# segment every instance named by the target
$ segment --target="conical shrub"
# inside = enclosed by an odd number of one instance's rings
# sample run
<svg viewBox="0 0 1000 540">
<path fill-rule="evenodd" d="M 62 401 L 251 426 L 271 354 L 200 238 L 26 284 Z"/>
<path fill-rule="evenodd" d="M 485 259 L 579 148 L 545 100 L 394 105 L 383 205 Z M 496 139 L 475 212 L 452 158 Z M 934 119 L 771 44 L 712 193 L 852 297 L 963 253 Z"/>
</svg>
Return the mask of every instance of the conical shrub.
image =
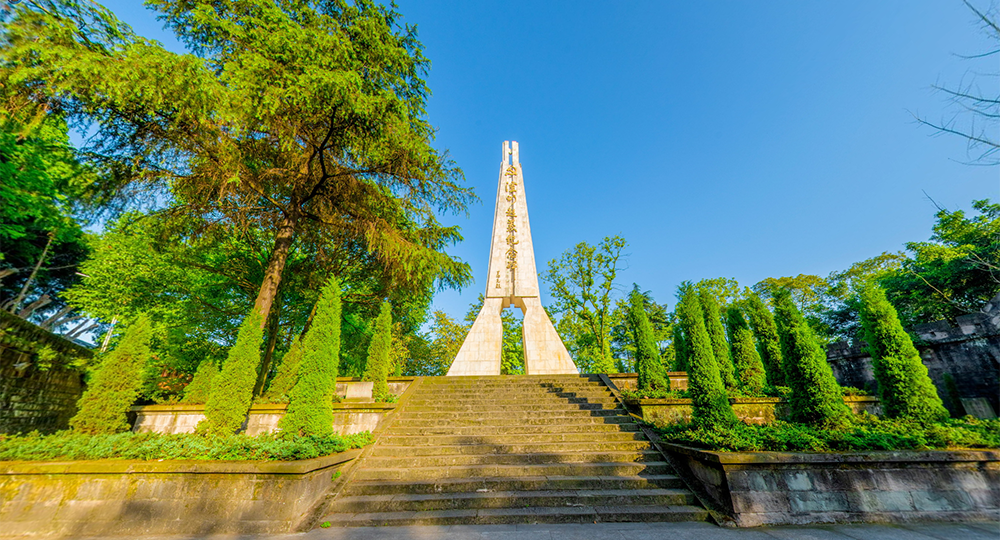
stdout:
<svg viewBox="0 0 1000 540">
<path fill-rule="evenodd" d="M 735 305 L 727 308 L 727 330 L 734 364 L 743 390 L 752 395 L 761 395 L 766 383 L 765 370 L 758 352 L 755 346 L 753 334 L 747 322 L 739 309 Z"/>
<path fill-rule="evenodd" d="M 143 314 L 128 328 L 121 342 L 107 357 L 94 374 L 86 391 L 78 402 L 78 412 L 70 421 L 70 425 L 74 431 L 90 434 L 110 434 L 129 430 L 127 412 L 136 400 L 139 394 L 144 368 L 150 357 L 149 343 L 152 337 L 152 325 L 149 317 Z"/>
<path fill-rule="evenodd" d="M 767 382 L 774 386 L 785 386 L 785 380 L 781 355 L 781 347 L 773 315 L 758 295 L 747 288 L 745 306 L 750 324 L 757 342 L 757 349 L 766 372 Z"/>
<path fill-rule="evenodd" d="M 234 434 L 242 428 L 253 399 L 253 388 L 256 382 L 257 370 L 261 357 L 261 346 L 263 337 L 262 316 L 255 308 L 250 313 L 240 326 L 235 345 L 231 349 L 220 373 L 214 377 L 211 391 L 205 405 L 205 419 L 198 424 L 197 431 L 204 434 L 226 436 Z"/>
<path fill-rule="evenodd" d="M 864 284 L 858 292 L 861 303 L 860 315 L 864 339 L 872 358 L 872 365 L 885 415 L 893 418 L 906 417 L 926 422 L 946 419 L 948 414 L 912 340 L 902 327 L 895 309 L 888 301 L 883 290 L 874 284 Z"/>
<path fill-rule="evenodd" d="M 629 299 L 629 315 L 636 351 L 636 362 L 638 377 L 638 386 L 639 390 L 658 389 L 669 389 L 670 385 L 669 380 L 666 376 L 646 310 L 643 296 L 636 287 L 632 292 Z"/>
<path fill-rule="evenodd" d="M 786 289 L 779 289 L 774 293 L 775 309 L 775 320 L 780 340 L 785 371 L 785 379 L 792 392 L 789 401 L 792 420 L 824 427 L 836 427 L 844 425 L 850 418 L 850 410 L 843 400 L 842 392 L 832 373 L 824 351 L 817 341 L 811 329 L 792 301 L 790 294 Z"/>
<path fill-rule="evenodd" d="M 392 334 L 391 305 L 387 302 L 383 302 L 374 326 L 374 334 L 369 349 L 367 362 L 362 381 L 373 381 L 373 398 L 382 399 L 388 395 L 387 379 L 391 362 L 392 346 Z"/>
<path fill-rule="evenodd" d="M 274 378 L 271 382 L 264 396 L 264 400 L 270 402 L 287 402 L 298 377 L 303 352 L 300 337 L 296 336 L 293 340 L 288 350 L 283 357 Z"/>
<path fill-rule="evenodd" d="M 738 423 L 719 373 L 718 365 L 713 356 L 711 340 L 705 327 L 705 321 L 697 294 L 690 283 L 683 283 L 680 288 L 677 310 L 685 334 L 689 337 L 691 346 L 688 369 L 688 389 L 691 396 L 693 409 L 692 420 L 697 426 L 712 429 L 727 427 Z"/>
<path fill-rule="evenodd" d="M 687 337 L 679 320 L 674 323 L 672 330 L 672 342 L 675 353 L 675 362 L 673 368 L 676 371 L 686 372 L 688 369 L 690 353 L 690 345 Z"/>
<path fill-rule="evenodd" d="M 184 389 L 184 393 L 182 403 L 195 404 L 205 404 L 210 393 L 215 378 L 220 372 L 218 368 L 212 360 L 204 360 L 199 366 L 194 375 L 191 381 Z"/>
<path fill-rule="evenodd" d="M 278 425 L 282 432 L 290 434 L 321 436 L 330 435 L 333 431 L 333 414 L 331 406 L 336 387 L 336 379 L 339 368 L 341 340 L 341 318 L 342 310 L 340 285 L 336 278 L 331 278 L 322 289 L 314 311 L 312 323 L 301 344 L 301 358 L 296 379 L 290 393 L 287 412 Z"/>
<path fill-rule="evenodd" d="M 715 298 L 707 288 L 699 288 L 698 297 L 704 317 L 706 329 L 710 337 L 713 355 L 718 366 L 723 383 L 728 390 L 738 388 L 738 383 L 735 375 L 734 368 L 724 330 L 718 304 Z"/>
</svg>

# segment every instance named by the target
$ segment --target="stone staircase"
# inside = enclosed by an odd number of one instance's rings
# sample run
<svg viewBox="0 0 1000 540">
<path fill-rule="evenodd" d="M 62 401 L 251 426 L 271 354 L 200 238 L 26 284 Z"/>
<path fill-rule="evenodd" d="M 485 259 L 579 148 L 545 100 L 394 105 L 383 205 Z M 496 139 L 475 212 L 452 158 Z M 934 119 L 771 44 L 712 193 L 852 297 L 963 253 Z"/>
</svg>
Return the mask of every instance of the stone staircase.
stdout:
<svg viewBox="0 0 1000 540">
<path fill-rule="evenodd" d="M 619 521 L 677 521 L 709 519 L 707 511 L 697 506 L 694 497 L 597 377 L 551 375 L 543 376 L 429 377 L 422 380 L 367 456 L 360 461 L 352 479 L 321 520 L 336 526 L 427 525 L 535 523 L 581 523 Z"/>
</svg>

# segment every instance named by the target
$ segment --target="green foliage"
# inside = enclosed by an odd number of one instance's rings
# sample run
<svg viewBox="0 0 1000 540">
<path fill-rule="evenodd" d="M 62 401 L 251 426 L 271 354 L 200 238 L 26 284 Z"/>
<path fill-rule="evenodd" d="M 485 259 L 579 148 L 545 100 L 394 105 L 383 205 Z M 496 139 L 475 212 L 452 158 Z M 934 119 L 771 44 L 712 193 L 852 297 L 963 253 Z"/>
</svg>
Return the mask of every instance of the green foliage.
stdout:
<svg viewBox="0 0 1000 540">
<path fill-rule="evenodd" d="M 639 290 L 638 294 L 651 329 L 652 341 L 665 371 L 672 370 L 676 362 L 676 355 L 673 332 L 675 325 L 675 316 L 667 310 L 666 304 L 660 304 L 655 301 L 650 291 Z M 632 308 L 630 296 L 617 300 L 612 317 L 614 321 L 611 332 L 611 350 L 619 371 L 633 373 L 637 372 L 637 357 L 632 320 L 629 314 Z M 639 286 L 634 285 L 637 291 Z"/>
<path fill-rule="evenodd" d="M 665 375 L 658 348 L 654 340 L 654 333 L 647 316 L 645 299 L 636 285 L 629 297 L 629 312 L 628 317 L 631 325 L 635 348 L 636 368 L 638 375 L 638 386 L 639 390 L 660 389 L 670 389 L 670 381 Z"/>
<path fill-rule="evenodd" d="M 183 398 L 180 403 L 199 404 L 203 404 L 207 402 L 215 379 L 220 372 L 215 363 L 210 360 L 205 360 L 198 368 L 189 384 L 185 387 Z"/>
<path fill-rule="evenodd" d="M 890 418 L 905 417 L 922 421 L 940 420 L 949 416 L 923 362 L 909 335 L 905 332 L 898 318 L 896 311 L 888 301 L 883 290 L 871 283 L 861 286 L 858 292 L 861 302 L 861 320 L 865 341 L 872 358 L 872 366 L 885 415 Z"/>
<path fill-rule="evenodd" d="M 206 437 L 194 434 L 120 433 L 116 434 L 92 435 L 65 431 L 41 437 L 37 432 L 22 436 L 0 435 L 0 460 L 65 461 L 111 459 L 156 460 L 220 460 L 287 461 L 315 458 L 365 446 L 373 442 L 370 433 L 366 432 L 345 436 L 296 436 L 267 434 L 251 437 L 242 434 Z"/>
<path fill-rule="evenodd" d="M 764 367 L 754 342 L 753 333 L 738 307 L 732 305 L 727 310 L 726 316 L 727 326 L 727 332 L 732 351 L 732 356 L 736 370 L 740 380 L 741 389 L 747 393 L 758 394 L 762 392 L 767 383 Z"/>
<path fill-rule="evenodd" d="M 299 336 L 296 336 L 287 352 L 283 356 L 276 373 L 263 397 L 264 401 L 270 403 L 288 402 L 289 398 L 298 378 L 301 361 L 303 354 L 303 349 Z"/>
<path fill-rule="evenodd" d="M 212 388 L 205 405 L 205 419 L 200 422 L 197 428 L 198 432 L 210 435 L 227 436 L 236 433 L 242 426 L 251 405 L 253 397 L 253 389 L 256 379 L 256 370 L 261 358 L 260 350 L 263 334 L 263 316 L 253 308 L 241 326 L 234 346 L 230 349 L 228 357 L 220 373 L 213 380 Z"/>
<path fill-rule="evenodd" d="M 411 355 L 403 374 L 410 376 L 438 376 L 445 375 L 453 362 L 469 330 L 468 326 L 460 324 L 442 311 L 438 310 L 433 313 L 428 345 L 426 353 L 422 355 Z"/>
<path fill-rule="evenodd" d="M 949 373 L 945 373 L 943 377 L 943 381 L 946 389 L 946 393 L 951 406 L 950 409 L 953 417 L 958 417 L 964 416 L 966 413 L 964 406 L 961 400 L 961 395 L 953 376 Z"/>
<path fill-rule="evenodd" d="M 773 315 L 758 295 L 748 289 L 744 306 L 747 312 L 748 318 L 757 342 L 758 352 L 765 369 L 768 383 L 775 386 L 784 386 L 785 382 L 780 343 Z"/>
<path fill-rule="evenodd" d="M 688 385 L 693 407 L 693 422 L 710 430 L 739 422 L 733 411 L 720 376 L 718 365 L 713 356 L 711 340 L 705 326 L 705 320 L 698 295 L 693 285 L 686 281 L 679 288 L 679 300 L 676 310 L 685 334 L 689 337 L 691 348 L 688 370 Z"/>
<path fill-rule="evenodd" d="M 793 302 L 810 326 L 821 345 L 825 345 L 832 341 L 825 317 L 828 298 L 827 292 L 829 285 L 827 280 L 819 276 L 814 275 L 798 274 L 800 275 L 776 278 L 767 278 L 754 285 L 752 290 L 765 300 L 772 299 L 778 290 L 787 290 L 790 294 Z"/>
<path fill-rule="evenodd" d="M 840 429 L 829 429 L 780 421 L 766 425 L 736 424 L 716 429 L 700 427 L 693 424 L 675 424 L 656 428 L 665 440 L 716 451 L 766 451 L 797 452 L 912 450 L 963 448 L 1000 448 L 1000 420 L 978 420 L 968 416 L 962 420 L 949 420 L 932 423 L 924 423 L 911 420 L 881 420 L 869 414 Z"/>
<path fill-rule="evenodd" d="M 380 313 L 374 324 L 374 334 L 369 349 L 368 359 L 362 381 L 373 381 L 373 397 L 379 399 L 388 394 L 387 378 L 391 351 L 391 314 L 388 302 L 384 302 Z"/>
<path fill-rule="evenodd" d="M 515 317 L 512 310 L 505 310 L 500 314 L 503 326 L 503 333 L 501 353 L 501 375 L 513 375 L 524 374 L 524 352 L 523 329 L 523 319 Z"/>
<path fill-rule="evenodd" d="M 543 279 L 550 284 L 550 292 L 553 298 L 552 311 L 560 317 L 556 327 L 581 373 L 613 373 L 617 371 L 611 349 L 611 333 L 615 323 L 613 294 L 622 253 L 628 244 L 622 237 L 605 237 L 596 247 L 582 242 L 563 253 L 560 259 L 550 261 Z"/>
<path fill-rule="evenodd" d="M 322 290 L 316 306 L 313 323 L 301 342 L 302 349 L 299 373 L 289 396 L 289 404 L 286 414 L 278 423 L 282 432 L 295 435 L 327 436 L 332 433 L 333 416 L 331 406 L 334 398 L 341 346 L 341 319 L 342 309 L 340 284 L 336 278 L 330 278 Z M 387 326 L 385 330 L 386 362 L 388 361 L 388 349 L 391 329 Z"/>
<path fill-rule="evenodd" d="M 823 349 L 816 340 L 812 330 L 793 302 L 790 293 L 784 289 L 777 289 L 773 294 L 775 305 L 775 320 L 781 345 L 784 366 L 785 382 L 793 391 L 789 398 L 791 414 L 794 421 L 820 426 L 835 427 L 847 421 L 852 413 L 843 401 L 840 387 L 835 380 Z"/>
<path fill-rule="evenodd" d="M 623 399 L 630 402 L 642 399 L 661 399 L 665 398 L 674 399 L 690 399 L 691 397 L 689 390 L 672 390 L 668 388 L 661 388 L 657 389 L 639 389 L 635 390 L 623 389 L 619 391 Z"/>
<path fill-rule="evenodd" d="M 718 366 L 724 384 L 727 389 L 737 388 L 738 384 L 728 344 L 726 340 L 725 333 L 715 295 L 708 288 L 697 286 L 698 297 L 705 320 L 705 325 L 711 340 L 714 358 Z"/>
<path fill-rule="evenodd" d="M 688 371 L 691 352 L 689 338 L 685 333 L 681 324 L 675 323 L 672 328 L 673 346 L 675 353 L 675 360 L 673 368 L 674 371 Z"/>
<path fill-rule="evenodd" d="M 70 425 L 74 431 L 87 434 L 111 434 L 129 429 L 126 414 L 138 396 L 143 368 L 149 360 L 149 344 L 152 334 L 151 324 L 148 316 L 141 315 L 129 329 L 122 341 L 104 360 L 95 373 L 78 405 L 79 409 L 77 413 L 70 421 Z"/>
</svg>

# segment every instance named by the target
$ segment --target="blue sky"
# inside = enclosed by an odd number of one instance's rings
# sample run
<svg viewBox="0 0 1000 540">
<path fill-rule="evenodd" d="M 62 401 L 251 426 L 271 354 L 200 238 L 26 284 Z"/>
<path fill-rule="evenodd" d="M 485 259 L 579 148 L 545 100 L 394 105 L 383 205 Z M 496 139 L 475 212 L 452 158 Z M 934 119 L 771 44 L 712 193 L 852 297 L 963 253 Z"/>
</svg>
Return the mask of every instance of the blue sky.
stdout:
<svg viewBox="0 0 1000 540">
<path fill-rule="evenodd" d="M 969 209 L 972 199 L 1000 199 L 999 168 L 967 165 L 965 142 L 916 126 L 911 112 L 939 121 L 955 112 L 931 84 L 958 85 L 977 69 L 996 72 L 996 58 L 973 63 L 955 55 L 986 52 L 991 46 L 960 1 L 730 2 L 450 2 L 397 0 L 405 22 L 416 25 L 431 62 L 429 119 L 437 128 L 437 147 L 449 150 L 482 200 L 465 216 L 445 216 L 443 221 L 460 225 L 466 240 L 449 251 L 471 264 L 477 282 L 465 290 L 439 292 L 433 305 L 459 319 L 485 286 L 493 206 L 502 140 L 518 140 L 538 270 L 580 241 L 595 242 L 618 233 L 630 242 L 628 268 L 619 275 L 623 289 L 635 282 L 671 307 L 680 281 L 725 276 L 749 286 L 762 279 L 804 273 L 824 276 L 858 261 L 929 238 L 936 208 L 927 196 L 948 209 Z M 178 47 L 151 14 L 132 1 L 105 3 L 141 34 Z M 979 77 L 980 84 L 994 93 L 998 80 Z"/>
</svg>

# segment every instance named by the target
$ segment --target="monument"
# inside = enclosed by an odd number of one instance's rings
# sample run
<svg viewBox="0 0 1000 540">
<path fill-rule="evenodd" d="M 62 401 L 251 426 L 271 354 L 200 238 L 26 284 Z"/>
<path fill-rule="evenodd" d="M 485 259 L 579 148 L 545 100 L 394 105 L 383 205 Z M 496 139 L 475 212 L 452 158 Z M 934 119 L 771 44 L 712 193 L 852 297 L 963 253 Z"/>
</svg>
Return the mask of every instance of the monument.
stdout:
<svg viewBox="0 0 1000 540">
<path fill-rule="evenodd" d="M 499 375 L 501 367 L 502 329 L 501 311 L 512 306 L 519 308 L 523 314 L 524 365 L 526 374 L 577 374 L 578 370 L 540 302 L 538 279 L 529 225 L 522 170 L 519 160 L 518 143 L 505 141 L 498 185 L 484 304 L 449 371 L 447 376 L 478 375 Z"/>
</svg>

